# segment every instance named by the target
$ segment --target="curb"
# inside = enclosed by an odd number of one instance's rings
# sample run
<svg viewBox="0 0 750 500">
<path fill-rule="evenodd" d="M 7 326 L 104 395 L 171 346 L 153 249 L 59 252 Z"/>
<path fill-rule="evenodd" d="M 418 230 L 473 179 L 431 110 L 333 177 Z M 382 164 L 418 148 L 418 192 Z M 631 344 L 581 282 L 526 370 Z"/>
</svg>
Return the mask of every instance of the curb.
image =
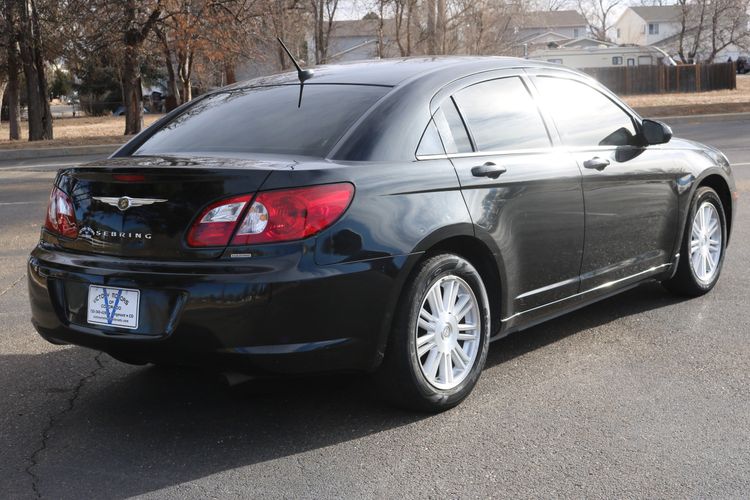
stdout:
<svg viewBox="0 0 750 500">
<path fill-rule="evenodd" d="M 0 161 L 7 161 L 24 160 L 46 158 L 55 158 L 73 156 L 102 155 L 108 156 L 122 146 L 122 144 L 106 144 L 104 145 L 78 146 L 57 147 L 30 149 L 21 148 L 17 149 L 0 149 Z"/>
<path fill-rule="evenodd" d="M 737 112 L 735 113 L 721 113 L 703 114 L 685 115 L 679 116 L 675 115 L 657 116 L 652 118 L 662 121 L 685 121 L 698 120 L 708 122 L 731 120 L 750 120 L 750 112 Z"/>
</svg>

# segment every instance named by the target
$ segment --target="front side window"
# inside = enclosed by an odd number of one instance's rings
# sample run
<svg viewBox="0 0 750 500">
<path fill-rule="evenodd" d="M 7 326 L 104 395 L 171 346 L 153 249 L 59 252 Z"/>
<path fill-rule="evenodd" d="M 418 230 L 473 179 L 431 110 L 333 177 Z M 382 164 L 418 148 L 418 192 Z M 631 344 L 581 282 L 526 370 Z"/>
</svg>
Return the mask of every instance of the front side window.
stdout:
<svg viewBox="0 0 750 500">
<path fill-rule="evenodd" d="M 581 82 L 563 78 L 535 77 L 534 82 L 538 89 L 545 107 L 551 113 L 565 144 L 574 147 L 619 146 L 637 144 L 636 133 L 632 118 L 612 100 L 597 90 Z"/>
<path fill-rule="evenodd" d="M 551 145 L 547 131 L 536 104 L 522 80 L 518 76 L 488 81 L 473 85 L 458 92 L 454 98 L 474 139 L 478 151 L 495 151 L 545 148 Z"/>
<path fill-rule="evenodd" d="M 325 157 L 353 123 L 389 91 L 390 87 L 354 85 L 307 84 L 304 89 L 301 107 L 298 107 L 299 85 L 286 85 L 237 89 L 218 92 L 196 102 L 147 139 L 136 151 L 135 155 L 191 154 L 226 155 L 249 153 L 285 154 L 320 157 Z"/>
</svg>

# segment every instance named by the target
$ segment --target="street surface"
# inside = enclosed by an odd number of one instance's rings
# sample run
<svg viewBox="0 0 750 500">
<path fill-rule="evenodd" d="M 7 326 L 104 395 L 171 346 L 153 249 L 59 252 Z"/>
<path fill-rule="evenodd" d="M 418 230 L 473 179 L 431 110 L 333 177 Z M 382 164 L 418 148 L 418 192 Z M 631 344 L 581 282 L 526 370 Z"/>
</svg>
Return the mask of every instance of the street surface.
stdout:
<svg viewBox="0 0 750 500">
<path fill-rule="evenodd" d="M 25 260 L 38 237 L 55 168 L 78 159 L 45 160 L 0 165 L 0 388 L 0 498 L 174 498 L 251 497 L 319 498 L 394 497 L 680 497 L 747 498 L 750 493 L 750 127 L 750 115 L 673 120 L 676 135 L 719 146 L 734 163 L 741 201 L 723 273 L 712 294 L 688 301 L 669 296 L 658 284 L 649 284 L 492 344 L 485 371 L 473 395 L 456 409 L 440 415 L 413 414 L 389 408 L 373 398 L 367 378 L 351 375 L 255 382 L 229 388 L 214 376 L 195 371 L 128 366 L 84 348 L 52 346 L 39 338 L 30 324 L 26 292 Z"/>
</svg>

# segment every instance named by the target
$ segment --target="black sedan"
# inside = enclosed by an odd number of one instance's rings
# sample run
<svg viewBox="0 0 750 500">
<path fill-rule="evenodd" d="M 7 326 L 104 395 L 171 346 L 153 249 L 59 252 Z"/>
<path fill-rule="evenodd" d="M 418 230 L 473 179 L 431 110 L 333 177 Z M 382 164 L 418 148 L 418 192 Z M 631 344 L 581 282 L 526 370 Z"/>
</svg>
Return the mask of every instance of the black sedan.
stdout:
<svg viewBox="0 0 750 500">
<path fill-rule="evenodd" d="M 402 406 L 435 411 L 457 405 L 477 384 L 491 341 L 654 279 L 682 296 L 708 293 L 719 279 L 738 197 L 727 157 L 710 147 L 673 137 L 668 126 L 641 118 L 594 80 L 560 66 L 508 58 L 424 58 L 320 67 L 301 89 L 297 73 L 262 78 L 214 91 L 167 115 L 106 160 L 58 172 L 40 242 L 30 255 L 28 277 L 34 327 L 49 341 L 93 347 L 125 362 L 200 365 L 258 374 L 293 374 L 332 371 L 371 371 L 384 395 Z"/>
</svg>

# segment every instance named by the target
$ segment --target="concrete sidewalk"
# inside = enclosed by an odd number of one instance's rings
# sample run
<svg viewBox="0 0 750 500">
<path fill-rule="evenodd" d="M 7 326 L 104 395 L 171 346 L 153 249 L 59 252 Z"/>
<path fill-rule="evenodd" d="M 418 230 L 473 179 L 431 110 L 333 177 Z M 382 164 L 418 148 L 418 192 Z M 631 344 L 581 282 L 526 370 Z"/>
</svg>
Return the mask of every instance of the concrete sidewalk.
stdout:
<svg viewBox="0 0 750 500">
<path fill-rule="evenodd" d="M 69 146 L 54 147 L 36 148 L 0 149 L 0 162 L 6 162 L 22 160 L 29 160 L 47 158 L 55 158 L 76 156 L 91 156 L 95 155 L 104 156 L 108 156 L 118 149 L 123 144 L 107 144 L 103 145 Z"/>
</svg>

